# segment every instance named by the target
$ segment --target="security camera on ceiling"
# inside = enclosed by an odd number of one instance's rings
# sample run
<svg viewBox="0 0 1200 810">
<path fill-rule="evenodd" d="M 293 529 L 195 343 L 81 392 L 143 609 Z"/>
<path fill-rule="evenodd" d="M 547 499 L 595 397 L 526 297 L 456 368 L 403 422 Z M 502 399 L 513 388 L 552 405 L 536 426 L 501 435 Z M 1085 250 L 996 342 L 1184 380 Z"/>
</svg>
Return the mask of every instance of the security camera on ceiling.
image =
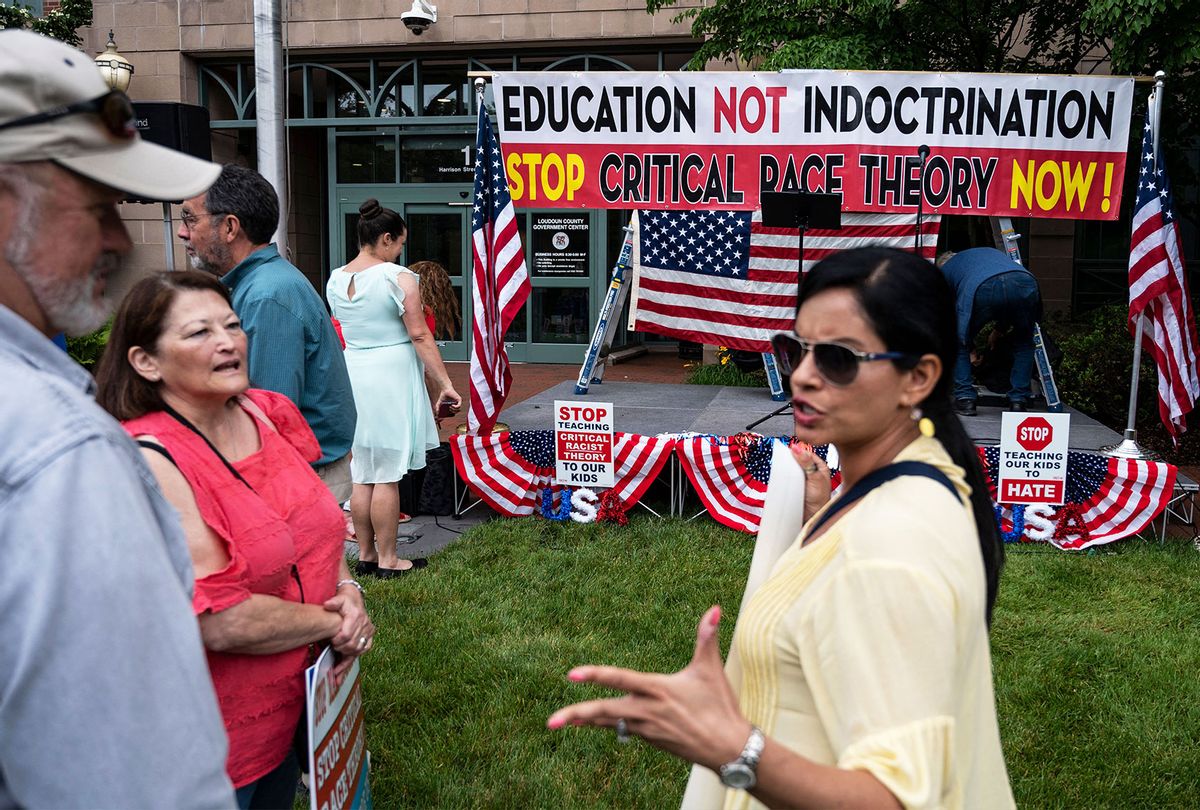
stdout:
<svg viewBox="0 0 1200 810">
<path fill-rule="evenodd" d="M 413 34 L 420 35 L 432 25 L 437 22 L 437 7 L 428 3 L 424 0 L 413 0 L 412 8 L 408 12 L 401 15 L 401 21 Z"/>
</svg>

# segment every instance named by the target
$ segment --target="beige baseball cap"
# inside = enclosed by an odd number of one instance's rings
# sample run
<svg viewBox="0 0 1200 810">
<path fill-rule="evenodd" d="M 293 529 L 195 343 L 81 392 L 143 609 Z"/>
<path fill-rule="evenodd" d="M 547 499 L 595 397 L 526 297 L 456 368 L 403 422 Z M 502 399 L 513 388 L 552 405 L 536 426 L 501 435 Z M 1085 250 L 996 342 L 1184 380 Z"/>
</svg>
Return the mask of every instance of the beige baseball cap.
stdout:
<svg viewBox="0 0 1200 810">
<path fill-rule="evenodd" d="M 221 166 L 141 139 L 131 120 L 120 120 L 124 102 L 119 98 L 88 106 L 110 93 L 93 58 L 56 40 L 23 30 L 0 30 L 0 164 L 51 160 L 86 177 L 138 198 L 180 201 L 204 192 L 218 177 Z"/>
</svg>

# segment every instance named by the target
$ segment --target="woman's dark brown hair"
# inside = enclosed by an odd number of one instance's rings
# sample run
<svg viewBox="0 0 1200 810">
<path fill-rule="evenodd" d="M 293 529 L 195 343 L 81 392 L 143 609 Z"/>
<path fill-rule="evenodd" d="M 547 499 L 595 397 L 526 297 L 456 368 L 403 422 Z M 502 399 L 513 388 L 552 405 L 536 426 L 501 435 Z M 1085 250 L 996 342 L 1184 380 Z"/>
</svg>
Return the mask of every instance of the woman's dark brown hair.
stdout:
<svg viewBox="0 0 1200 810">
<path fill-rule="evenodd" d="M 439 334 L 434 337 L 448 336 L 451 340 L 455 339 L 460 322 L 460 302 L 452 287 L 447 271 L 441 264 L 428 260 L 415 262 L 408 267 L 419 276 L 419 285 L 422 301 L 432 310 Z"/>
<path fill-rule="evenodd" d="M 230 292 L 217 278 L 207 273 L 195 271 L 155 273 L 136 283 L 125 297 L 116 313 L 107 345 L 97 371 L 98 403 L 118 420 L 132 419 L 164 408 L 159 383 L 149 381 L 137 373 L 128 361 L 129 350 L 137 345 L 153 355 L 157 350 L 157 343 L 162 334 L 167 315 L 178 294 L 183 291 L 209 291 L 217 294 L 230 304 Z"/>
<path fill-rule="evenodd" d="M 407 226 L 403 218 L 396 212 L 381 205 L 377 199 L 371 198 L 360 204 L 357 228 L 358 245 L 360 249 L 374 244 L 385 234 L 389 234 L 394 238 L 398 238 L 407 231 Z"/>
</svg>

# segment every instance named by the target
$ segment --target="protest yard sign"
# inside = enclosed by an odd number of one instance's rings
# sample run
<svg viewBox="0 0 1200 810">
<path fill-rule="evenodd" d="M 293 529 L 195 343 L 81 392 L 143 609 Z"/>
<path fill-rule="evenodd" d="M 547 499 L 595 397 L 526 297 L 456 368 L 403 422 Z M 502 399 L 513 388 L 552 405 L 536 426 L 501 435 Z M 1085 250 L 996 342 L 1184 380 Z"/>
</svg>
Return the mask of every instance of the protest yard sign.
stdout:
<svg viewBox="0 0 1200 810">
<path fill-rule="evenodd" d="M 1070 423 L 1070 414 L 1004 412 L 1002 418 L 997 493 L 997 502 L 1004 504 L 1037 504 L 1060 505 L 1065 502 Z"/>
<path fill-rule="evenodd" d="M 555 400 L 554 405 L 555 466 L 554 483 L 563 485 L 610 488 L 615 484 L 613 409 L 612 403 Z"/>
<path fill-rule="evenodd" d="M 360 678 L 360 666 L 357 659 L 339 687 L 333 676 L 335 652 L 328 646 L 315 664 L 306 670 L 309 759 L 311 810 L 369 810 L 372 806 L 369 785 L 369 755 L 366 749 Z"/>
<path fill-rule="evenodd" d="M 1133 94 L 1132 77 L 997 74 L 797 71 L 780 73 L 589 73 L 515 72 L 494 74 L 497 113 L 512 198 L 517 207 L 755 210 L 762 190 L 841 193 L 844 212 L 910 212 L 921 198 L 928 213 L 1114 220 L 1118 215 Z M 919 144 L 931 147 L 923 180 L 917 153 Z"/>
</svg>

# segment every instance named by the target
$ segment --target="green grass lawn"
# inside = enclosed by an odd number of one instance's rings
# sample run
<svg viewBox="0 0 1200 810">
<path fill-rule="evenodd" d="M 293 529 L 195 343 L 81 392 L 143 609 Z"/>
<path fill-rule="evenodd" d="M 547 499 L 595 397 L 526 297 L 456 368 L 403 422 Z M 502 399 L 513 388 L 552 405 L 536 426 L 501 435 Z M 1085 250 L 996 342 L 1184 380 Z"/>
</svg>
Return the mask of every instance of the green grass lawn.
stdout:
<svg viewBox="0 0 1200 810">
<path fill-rule="evenodd" d="M 364 691 L 375 803 L 380 808 L 664 808 L 677 806 L 688 770 L 684 764 L 643 744 L 616 746 L 612 734 L 590 729 L 547 732 L 543 722 L 556 707 L 600 692 L 567 682 L 565 672 L 575 664 L 600 661 L 650 670 L 676 670 L 690 658 L 696 620 L 711 603 L 724 605 L 723 646 L 726 650 L 754 541 L 703 518 L 691 523 L 637 517 L 628 526 L 557 524 L 538 519 L 497 520 L 473 529 L 418 575 L 369 585 L 368 605 L 379 630 L 374 651 L 364 662 Z M 993 635 L 997 693 L 1006 754 L 1017 800 L 1021 807 L 1196 807 L 1200 802 L 1200 602 L 1194 593 L 1200 578 L 1200 555 L 1183 543 L 1162 547 L 1132 541 L 1113 553 L 1083 555 L 1019 550 L 1009 555 Z"/>
</svg>

